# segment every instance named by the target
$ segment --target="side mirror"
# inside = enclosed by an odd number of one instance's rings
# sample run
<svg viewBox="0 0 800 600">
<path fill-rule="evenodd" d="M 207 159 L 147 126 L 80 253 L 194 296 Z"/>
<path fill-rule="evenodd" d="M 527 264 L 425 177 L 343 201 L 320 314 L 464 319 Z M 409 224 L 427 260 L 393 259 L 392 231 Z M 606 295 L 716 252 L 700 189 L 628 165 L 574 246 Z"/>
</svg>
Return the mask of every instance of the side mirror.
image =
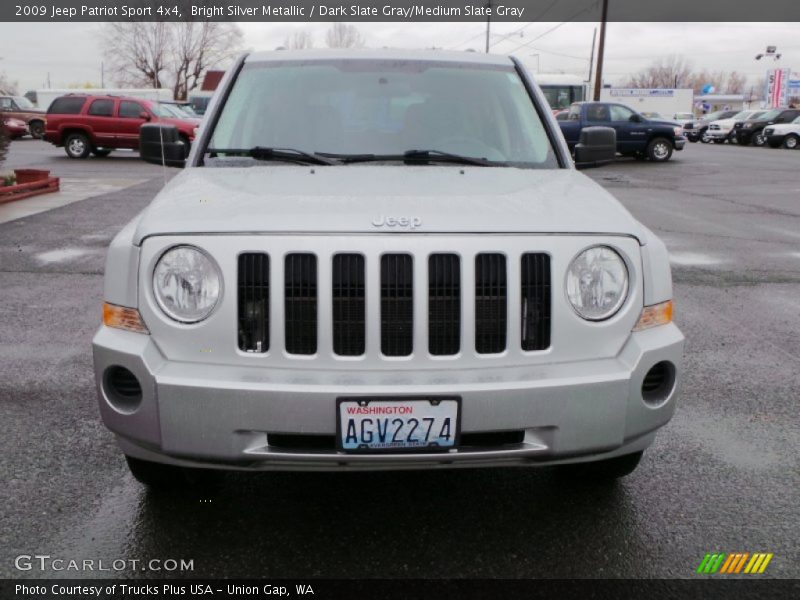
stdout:
<svg viewBox="0 0 800 600">
<path fill-rule="evenodd" d="M 139 118 L 144 120 L 149 121 L 151 120 L 151 116 L 147 113 L 148 112 L 142 111 L 139 116 Z"/>
<path fill-rule="evenodd" d="M 643 117 L 641 115 L 637 114 L 633 114 L 629 119 L 629 121 L 638 123 L 643 121 Z"/>
<path fill-rule="evenodd" d="M 149 163 L 181 168 L 185 166 L 186 149 L 184 144 L 181 140 L 176 125 L 154 124 L 145 124 L 140 127 L 139 142 L 139 150 L 141 158 Z"/>
<path fill-rule="evenodd" d="M 611 127 L 594 126 L 584 128 L 581 132 L 579 141 L 575 147 L 575 162 L 576 168 L 581 169 L 596 167 L 613 162 L 616 156 L 616 131 Z"/>
</svg>

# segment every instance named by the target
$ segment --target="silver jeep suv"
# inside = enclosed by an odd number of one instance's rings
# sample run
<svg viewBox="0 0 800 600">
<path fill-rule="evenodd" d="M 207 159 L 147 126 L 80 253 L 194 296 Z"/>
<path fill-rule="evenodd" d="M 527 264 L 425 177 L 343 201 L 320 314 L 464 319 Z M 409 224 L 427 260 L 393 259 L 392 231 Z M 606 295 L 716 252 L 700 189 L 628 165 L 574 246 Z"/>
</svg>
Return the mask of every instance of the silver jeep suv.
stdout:
<svg viewBox="0 0 800 600">
<path fill-rule="evenodd" d="M 330 50 L 257 53 L 242 57 L 221 82 L 185 167 L 111 243 L 106 265 L 104 322 L 94 339 L 94 360 L 101 416 L 118 440 L 135 477 L 147 484 L 171 484 L 216 470 L 342 470 L 557 465 L 586 476 L 619 477 L 632 471 L 660 428 L 672 417 L 680 381 L 683 335 L 673 323 L 671 277 L 666 246 L 601 187 L 576 170 L 558 127 L 533 77 L 513 58 L 465 53 Z M 140 145 L 146 161 L 184 167 L 183 144 L 172 126 L 144 125 Z"/>
</svg>

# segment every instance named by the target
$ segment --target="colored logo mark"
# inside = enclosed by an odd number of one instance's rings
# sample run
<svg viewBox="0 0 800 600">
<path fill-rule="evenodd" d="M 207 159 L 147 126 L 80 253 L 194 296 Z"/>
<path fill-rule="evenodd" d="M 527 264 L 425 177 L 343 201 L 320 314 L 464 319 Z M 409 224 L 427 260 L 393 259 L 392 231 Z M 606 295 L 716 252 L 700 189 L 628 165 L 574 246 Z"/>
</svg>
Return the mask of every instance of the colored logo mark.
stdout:
<svg viewBox="0 0 800 600">
<path fill-rule="evenodd" d="M 747 574 L 757 574 L 764 573 L 767 566 L 773 557 L 773 553 L 745 553 L 706 553 L 696 572 L 702 574 L 736 574 L 740 573 Z"/>
</svg>

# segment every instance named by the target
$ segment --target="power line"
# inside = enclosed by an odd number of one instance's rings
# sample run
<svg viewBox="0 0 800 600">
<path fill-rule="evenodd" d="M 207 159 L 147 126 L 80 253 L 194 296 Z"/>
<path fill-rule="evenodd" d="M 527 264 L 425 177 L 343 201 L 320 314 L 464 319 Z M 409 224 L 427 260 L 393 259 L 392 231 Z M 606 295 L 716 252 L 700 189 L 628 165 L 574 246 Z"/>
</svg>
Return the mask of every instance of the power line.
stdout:
<svg viewBox="0 0 800 600">
<path fill-rule="evenodd" d="M 565 21 L 562 22 L 549 29 L 543 33 L 529 41 L 520 44 L 508 51 L 509 54 L 523 47 L 529 47 L 534 42 L 542 38 L 563 26 L 571 22 L 580 15 L 593 9 L 597 6 L 597 2 L 595 2 L 590 5 L 578 11 Z"/>
<path fill-rule="evenodd" d="M 518 33 L 522 33 L 525 29 L 534 23 L 539 21 L 552 7 L 561 0 L 552 0 L 554 1 L 550 4 L 530 22 L 522 27 L 507 34 L 504 34 L 503 38 L 491 44 L 492 47 L 497 44 L 502 42 Z"/>
</svg>

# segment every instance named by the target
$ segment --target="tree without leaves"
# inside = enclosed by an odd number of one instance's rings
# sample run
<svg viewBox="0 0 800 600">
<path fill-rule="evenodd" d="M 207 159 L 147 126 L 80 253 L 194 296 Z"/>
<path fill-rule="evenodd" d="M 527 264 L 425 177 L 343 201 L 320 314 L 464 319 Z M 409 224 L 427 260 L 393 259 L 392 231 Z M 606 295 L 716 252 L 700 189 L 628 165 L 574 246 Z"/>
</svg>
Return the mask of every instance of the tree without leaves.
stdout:
<svg viewBox="0 0 800 600">
<path fill-rule="evenodd" d="M 717 93 L 743 94 L 746 86 L 746 77 L 736 71 L 729 72 L 719 71 L 713 72 L 706 70 L 694 72 L 692 68 L 692 63 L 677 55 L 671 55 L 665 58 L 655 60 L 651 65 L 632 76 L 624 83 L 622 87 L 641 88 L 691 88 L 699 94 L 706 85 L 713 85 Z"/>
<path fill-rule="evenodd" d="M 301 30 L 293 33 L 291 36 L 287 36 L 284 42 L 284 47 L 288 49 L 308 49 L 313 47 L 313 37 L 310 31 L 306 30 Z"/>
<path fill-rule="evenodd" d="M 689 82 L 692 72 L 692 65 L 681 56 L 674 55 L 656 60 L 648 67 L 631 76 L 623 85 L 623 87 L 636 88 L 677 88 L 685 86 Z"/>
<path fill-rule="evenodd" d="M 236 24 L 204 21 L 174 23 L 154 22 L 107 23 L 103 36 L 104 55 L 117 85 L 124 86 L 161 88 L 170 87 L 175 98 L 181 100 L 185 99 L 188 93 L 197 87 L 203 74 L 209 69 L 219 65 L 237 54 L 241 47 L 242 33 Z"/>
<path fill-rule="evenodd" d="M 233 58 L 241 46 L 243 34 L 237 26 L 226 23 L 205 21 L 201 23 L 193 22 L 175 23 L 173 28 L 175 37 L 175 51 L 172 69 L 174 78 L 173 95 L 177 100 L 185 100 L 190 92 L 199 85 L 200 78 L 207 70 Z"/>
<path fill-rule="evenodd" d="M 11 95 L 16 94 L 16 85 L 10 81 L 7 77 L 5 73 L 0 73 L 0 93 Z"/>
<path fill-rule="evenodd" d="M 326 43 L 329 48 L 362 48 L 365 44 L 365 38 L 355 26 L 338 22 L 333 24 L 326 34 Z"/>
</svg>

